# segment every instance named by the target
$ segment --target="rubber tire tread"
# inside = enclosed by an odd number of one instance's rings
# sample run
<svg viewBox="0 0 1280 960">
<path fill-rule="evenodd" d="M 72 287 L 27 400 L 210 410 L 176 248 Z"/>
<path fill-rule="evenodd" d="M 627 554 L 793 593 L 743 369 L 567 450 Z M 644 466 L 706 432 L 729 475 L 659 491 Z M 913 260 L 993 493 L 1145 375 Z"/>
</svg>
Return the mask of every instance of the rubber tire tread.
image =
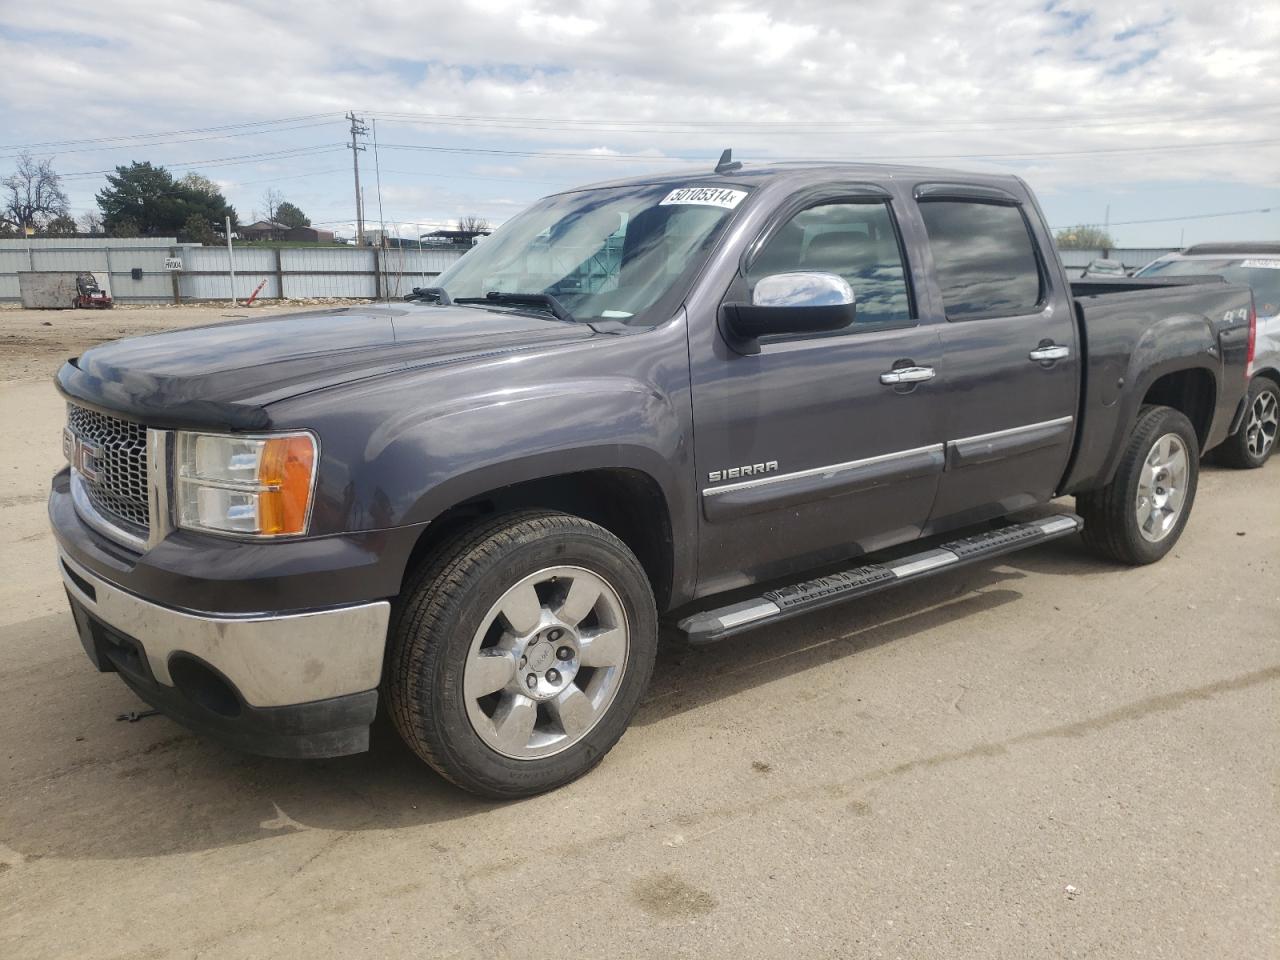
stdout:
<svg viewBox="0 0 1280 960">
<path fill-rule="evenodd" d="M 1236 469 L 1256 469 L 1264 465 L 1280 444 L 1279 438 L 1261 459 L 1256 458 L 1248 451 L 1245 426 L 1252 406 L 1259 394 L 1268 388 L 1280 400 L 1280 386 L 1266 376 L 1258 374 L 1250 385 L 1246 398 L 1245 417 L 1236 433 L 1225 441 L 1217 450 L 1217 460 L 1223 464 Z"/>
<path fill-rule="evenodd" d="M 581 776 L 597 766 L 623 732 L 649 680 L 656 654 L 657 614 L 653 594 L 643 568 L 625 544 L 599 525 L 565 513 L 533 510 L 506 514 L 464 529 L 440 546 L 407 580 L 393 615 L 384 686 L 390 719 L 409 748 L 447 780 L 466 791 L 494 799 L 513 799 L 551 790 Z M 621 728 L 598 753 L 576 769 L 538 787 L 518 786 L 477 773 L 444 734 L 433 709 L 434 691 L 428 688 L 448 650 L 438 639 L 457 626 L 455 617 L 464 593 L 488 570 L 529 536 L 538 537 L 573 531 L 611 546 L 643 586 L 653 640 L 637 663 L 629 662 L 623 685 L 600 726 L 608 723 L 628 686 L 639 685 Z M 644 640 L 639 623 L 632 633 L 632 643 Z M 477 736 L 475 743 L 487 750 Z"/>
<path fill-rule="evenodd" d="M 1156 562 L 1169 552 L 1179 539 L 1191 513 L 1197 488 L 1200 455 L 1198 439 L 1192 424 L 1180 411 L 1161 405 L 1143 405 L 1128 440 L 1122 451 L 1112 481 L 1103 488 L 1078 495 L 1076 499 L 1077 510 L 1084 522 L 1082 538 L 1086 546 L 1099 557 L 1127 565 L 1136 566 Z M 1177 527 L 1163 540 L 1154 544 L 1143 539 L 1137 528 L 1134 506 L 1140 469 L 1154 442 L 1160 435 L 1177 432 L 1187 446 L 1190 489 Z"/>
</svg>

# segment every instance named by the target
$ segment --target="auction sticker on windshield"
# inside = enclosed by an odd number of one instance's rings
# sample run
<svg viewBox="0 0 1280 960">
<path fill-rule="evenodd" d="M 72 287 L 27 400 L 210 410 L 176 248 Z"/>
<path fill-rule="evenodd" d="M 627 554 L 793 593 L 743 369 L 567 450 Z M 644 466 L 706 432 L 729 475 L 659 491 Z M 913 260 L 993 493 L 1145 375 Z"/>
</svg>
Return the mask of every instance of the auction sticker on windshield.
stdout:
<svg viewBox="0 0 1280 960">
<path fill-rule="evenodd" d="M 735 208 L 746 195 L 746 191 L 715 187 L 686 187 L 673 190 L 658 205 L 686 204 L 715 206 L 730 209 Z"/>
</svg>

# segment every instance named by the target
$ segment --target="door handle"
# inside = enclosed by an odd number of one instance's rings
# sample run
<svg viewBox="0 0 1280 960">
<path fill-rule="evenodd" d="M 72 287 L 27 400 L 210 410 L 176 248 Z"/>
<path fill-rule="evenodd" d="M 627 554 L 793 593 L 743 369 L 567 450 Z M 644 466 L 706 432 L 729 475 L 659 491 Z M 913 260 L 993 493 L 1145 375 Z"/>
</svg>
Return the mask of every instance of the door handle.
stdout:
<svg viewBox="0 0 1280 960">
<path fill-rule="evenodd" d="M 882 384 L 889 385 L 907 384 L 923 382 L 933 379 L 936 375 L 934 368 L 921 366 L 909 366 L 892 370 L 881 374 L 879 379 Z"/>
<path fill-rule="evenodd" d="M 1070 346 L 1051 344 L 1038 347 L 1029 353 L 1029 359 L 1036 362 L 1041 362 L 1054 361 L 1066 358 L 1070 356 Z"/>
</svg>

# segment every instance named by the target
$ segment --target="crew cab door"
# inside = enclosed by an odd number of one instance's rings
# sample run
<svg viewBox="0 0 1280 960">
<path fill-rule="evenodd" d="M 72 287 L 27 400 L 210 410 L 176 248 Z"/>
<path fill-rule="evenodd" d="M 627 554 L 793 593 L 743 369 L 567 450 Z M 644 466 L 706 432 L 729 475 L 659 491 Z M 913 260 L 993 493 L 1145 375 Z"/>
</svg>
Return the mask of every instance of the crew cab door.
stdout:
<svg viewBox="0 0 1280 960">
<path fill-rule="evenodd" d="M 921 317 L 914 293 L 921 279 L 905 255 L 893 196 L 873 186 L 830 186 L 807 191 L 786 201 L 750 244 L 722 302 L 750 302 L 753 287 L 763 276 L 798 271 L 834 272 L 847 279 L 857 297 L 856 318 L 849 327 L 820 334 L 764 336 L 748 344 L 738 343 L 711 309 L 689 318 L 697 496 L 700 504 L 699 593 L 708 593 L 787 574 L 856 553 L 915 538 L 929 515 L 942 467 L 941 379 L 933 373 L 942 366 L 937 325 Z M 907 383 L 886 383 L 897 368 L 927 370 L 929 378 Z"/>
<path fill-rule="evenodd" d="M 941 372 L 945 375 L 945 401 L 940 406 L 946 433 L 946 464 L 929 524 L 931 532 L 999 516 L 1051 498 L 1062 479 L 1071 450 L 1078 399 L 1080 362 L 1073 305 L 1049 237 L 1033 201 L 990 186 L 948 183 L 917 185 L 914 193 L 927 239 L 934 307 L 942 344 Z"/>
</svg>

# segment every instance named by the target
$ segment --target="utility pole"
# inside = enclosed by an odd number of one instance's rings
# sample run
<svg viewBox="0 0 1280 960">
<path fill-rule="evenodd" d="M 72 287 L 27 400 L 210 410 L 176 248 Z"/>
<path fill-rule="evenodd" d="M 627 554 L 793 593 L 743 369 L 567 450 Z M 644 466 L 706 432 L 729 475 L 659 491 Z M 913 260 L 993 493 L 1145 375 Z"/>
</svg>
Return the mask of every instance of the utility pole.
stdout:
<svg viewBox="0 0 1280 960">
<path fill-rule="evenodd" d="M 363 203 L 358 160 L 358 154 L 367 148 L 358 143 L 357 137 L 367 135 L 368 129 L 364 122 L 351 111 L 345 116 L 350 122 L 351 142 L 348 147 L 353 151 L 353 168 L 355 189 L 356 211 L 356 246 L 364 246 L 364 222 Z"/>
<path fill-rule="evenodd" d="M 232 239 L 231 219 L 228 215 L 225 219 L 225 232 L 228 256 L 229 272 L 231 291 L 231 305 L 234 309 L 237 305 L 236 289 L 235 282 L 234 257 Z"/>
</svg>

